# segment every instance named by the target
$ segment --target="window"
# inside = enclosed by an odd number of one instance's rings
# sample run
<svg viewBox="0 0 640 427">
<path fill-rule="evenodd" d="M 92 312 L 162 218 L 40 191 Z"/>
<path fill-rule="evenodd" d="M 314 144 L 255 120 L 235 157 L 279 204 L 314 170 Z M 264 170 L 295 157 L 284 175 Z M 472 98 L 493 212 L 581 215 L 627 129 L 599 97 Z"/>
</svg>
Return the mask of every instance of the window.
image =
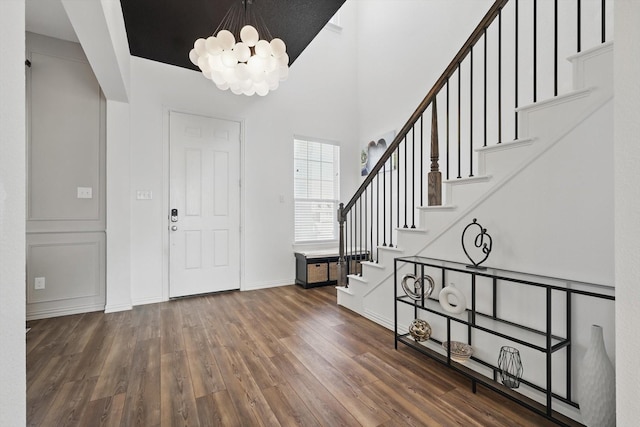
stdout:
<svg viewBox="0 0 640 427">
<path fill-rule="evenodd" d="M 294 143 L 294 194 L 295 216 L 295 242 L 325 241 L 337 240 L 338 236 L 337 213 L 339 194 L 339 146 L 329 143 L 306 140 L 295 138 Z"/>
</svg>

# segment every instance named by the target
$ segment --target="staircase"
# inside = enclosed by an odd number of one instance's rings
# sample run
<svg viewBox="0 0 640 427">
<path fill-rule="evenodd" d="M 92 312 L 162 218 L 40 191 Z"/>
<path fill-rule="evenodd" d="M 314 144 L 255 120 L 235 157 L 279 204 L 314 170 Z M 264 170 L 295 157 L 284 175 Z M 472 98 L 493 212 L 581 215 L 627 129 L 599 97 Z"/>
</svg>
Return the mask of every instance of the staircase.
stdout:
<svg viewBox="0 0 640 427">
<path fill-rule="evenodd" d="M 397 227 L 393 246 L 377 246 L 377 260 L 363 262 L 362 275 L 348 275 L 348 286 L 337 286 L 337 303 L 393 330 L 393 303 L 394 257 L 417 255 L 466 262 L 460 243 L 460 236 L 464 227 L 476 216 L 494 237 L 494 250 L 486 264 L 523 271 L 601 283 L 608 282 L 608 273 L 600 273 L 600 280 L 593 280 L 598 268 L 589 268 L 607 254 L 604 248 L 589 258 L 565 259 L 553 266 L 537 253 L 544 250 L 544 242 L 558 235 L 567 236 L 562 232 L 581 216 L 593 218 L 584 222 L 607 223 L 612 215 L 611 205 L 602 212 L 591 212 L 596 201 L 589 198 L 605 191 L 608 183 L 594 178 L 585 194 L 577 200 L 562 200 L 563 194 L 583 188 L 585 174 L 598 175 L 605 161 L 602 153 L 609 150 L 613 134 L 612 100 L 613 96 L 613 42 L 608 42 L 569 57 L 573 70 L 573 91 L 517 108 L 518 139 L 475 149 L 477 172 L 473 177 L 444 180 L 443 204 L 439 206 L 417 206 L 417 228 Z M 593 245 L 592 240 L 606 241 L 606 231 L 594 231 L 595 235 L 589 235 L 589 230 L 579 229 L 571 231 L 569 250 Z M 526 213 L 520 213 L 522 221 L 508 221 L 518 215 L 518 194 L 524 194 L 534 202 L 549 199 L 556 203 L 530 207 Z M 556 221 L 542 220 L 545 229 L 536 230 L 534 223 L 523 226 L 522 222 L 533 221 L 546 210 L 555 215 L 560 211 L 562 218 Z M 522 252 L 521 248 L 503 248 L 507 234 L 514 245 L 526 240 L 531 247 L 523 255 L 514 256 L 513 252 Z M 562 185 L 548 186 L 549 177 L 538 180 L 540 189 L 530 188 L 531 177 L 553 174 L 553 180 L 562 180 Z M 555 167 L 555 173 L 548 172 L 554 162 L 566 166 Z M 580 171 L 576 171 L 575 158 L 580 158 Z M 531 239 L 531 226 L 539 238 Z M 526 260 L 534 257 L 542 258 L 533 263 Z M 502 200 L 515 200 L 507 206 Z M 604 170 L 612 169 L 612 164 L 606 164 Z"/>
</svg>

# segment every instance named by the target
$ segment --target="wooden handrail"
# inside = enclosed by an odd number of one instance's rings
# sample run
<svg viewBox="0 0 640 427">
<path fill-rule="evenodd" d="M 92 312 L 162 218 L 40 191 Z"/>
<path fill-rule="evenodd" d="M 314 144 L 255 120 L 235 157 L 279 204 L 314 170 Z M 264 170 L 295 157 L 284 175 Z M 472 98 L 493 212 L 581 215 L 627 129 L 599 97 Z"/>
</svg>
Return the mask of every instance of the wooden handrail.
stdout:
<svg viewBox="0 0 640 427">
<path fill-rule="evenodd" d="M 484 34 L 484 30 L 490 25 L 509 0 L 496 0 L 456 55 L 411 116 L 382 156 L 356 191 L 348 203 L 341 209 L 339 221 L 344 221 L 347 214 L 355 204 L 358 199 L 363 193 L 397 148 L 411 129 L 447 82 L 447 79 L 451 77 L 458 68 L 460 63 L 466 58 L 472 48 Z"/>
</svg>

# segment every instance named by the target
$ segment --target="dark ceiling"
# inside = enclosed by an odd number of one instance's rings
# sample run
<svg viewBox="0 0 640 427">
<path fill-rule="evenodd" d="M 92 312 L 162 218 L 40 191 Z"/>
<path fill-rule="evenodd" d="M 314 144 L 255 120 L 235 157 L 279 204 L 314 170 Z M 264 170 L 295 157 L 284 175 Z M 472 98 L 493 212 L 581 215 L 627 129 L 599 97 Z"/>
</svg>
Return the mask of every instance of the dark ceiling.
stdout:
<svg viewBox="0 0 640 427">
<path fill-rule="evenodd" d="M 188 55 L 196 39 L 209 37 L 216 29 L 230 7 L 241 0 L 121 0 L 121 2 L 131 55 L 190 69 L 199 70 L 189 60 Z M 291 65 L 295 60 L 343 4 L 345 0 L 253 0 L 252 8 L 256 15 L 261 16 L 272 36 L 281 38 L 286 43 Z"/>
</svg>

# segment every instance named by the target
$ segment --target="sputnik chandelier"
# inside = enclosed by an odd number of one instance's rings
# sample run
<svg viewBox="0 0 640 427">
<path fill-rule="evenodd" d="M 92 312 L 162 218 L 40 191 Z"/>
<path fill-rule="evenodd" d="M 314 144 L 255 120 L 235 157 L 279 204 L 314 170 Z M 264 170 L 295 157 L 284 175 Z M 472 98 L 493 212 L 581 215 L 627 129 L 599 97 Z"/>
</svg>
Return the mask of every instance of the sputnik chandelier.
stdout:
<svg viewBox="0 0 640 427">
<path fill-rule="evenodd" d="M 259 21 L 250 7 L 255 0 L 242 0 L 236 2 L 228 11 L 213 35 L 206 39 L 200 38 L 195 41 L 194 46 L 189 53 L 190 61 L 199 67 L 205 77 L 212 80 L 220 90 L 230 89 L 234 94 L 255 95 L 264 96 L 270 91 L 278 88 L 280 81 L 284 81 L 288 76 L 289 57 L 286 51 L 286 45 L 281 39 L 272 37 L 261 17 Z"/>
</svg>

